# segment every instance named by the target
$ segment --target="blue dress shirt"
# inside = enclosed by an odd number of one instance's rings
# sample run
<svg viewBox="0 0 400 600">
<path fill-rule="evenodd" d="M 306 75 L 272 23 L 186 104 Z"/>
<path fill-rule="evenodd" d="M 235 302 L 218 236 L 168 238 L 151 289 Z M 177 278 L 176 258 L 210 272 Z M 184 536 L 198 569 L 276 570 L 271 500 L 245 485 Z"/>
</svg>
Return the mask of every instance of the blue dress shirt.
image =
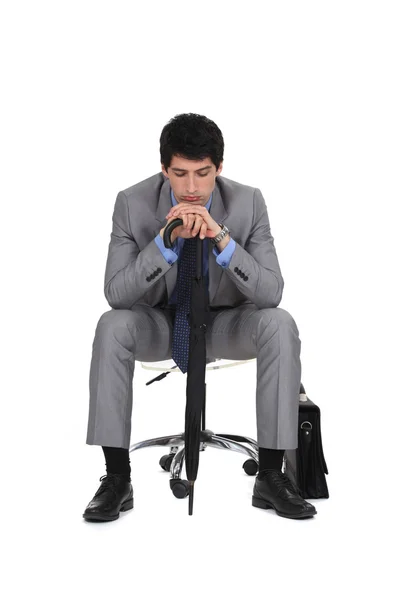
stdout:
<svg viewBox="0 0 400 600">
<path fill-rule="evenodd" d="M 178 237 L 173 244 L 172 249 L 168 249 L 167 250 L 159 233 L 155 238 L 155 242 L 162 253 L 165 259 L 169 264 L 173 264 L 179 258 L 185 239 Z M 231 238 L 229 242 L 222 252 L 219 252 L 215 245 L 212 251 L 216 257 L 216 261 L 221 267 L 226 268 L 228 267 L 237 243 Z M 208 288 L 208 255 L 204 248 L 208 238 L 203 239 L 204 244 L 203 249 L 203 273 L 206 277 L 206 283 Z M 169 301 L 169 304 L 176 304 L 176 287 Z M 171 187 L 171 195 L 172 205 L 175 206 L 178 204 Z M 212 192 L 209 199 L 205 207 L 209 212 L 212 200 Z"/>
</svg>

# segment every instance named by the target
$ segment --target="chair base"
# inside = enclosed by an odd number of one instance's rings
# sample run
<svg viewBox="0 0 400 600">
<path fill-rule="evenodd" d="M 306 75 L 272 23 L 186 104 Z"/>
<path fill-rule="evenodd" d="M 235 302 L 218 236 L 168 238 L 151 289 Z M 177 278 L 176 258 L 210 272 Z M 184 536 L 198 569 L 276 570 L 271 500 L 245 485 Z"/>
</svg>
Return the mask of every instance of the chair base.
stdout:
<svg viewBox="0 0 400 600">
<path fill-rule="evenodd" d="M 210 430 L 206 429 L 200 432 L 200 451 L 204 451 L 209 446 L 238 452 L 246 455 L 257 463 L 258 468 L 258 445 L 256 441 L 251 438 L 242 436 L 227 434 L 216 434 Z M 185 457 L 185 435 L 184 432 L 180 434 L 149 439 L 134 444 L 129 447 L 129 453 L 145 447 L 160 446 L 170 446 L 170 455 L 174 455 L 173 456 L 170 468 L 171 482 L 181 479 L 181 474 Z M 243 445 L 247 443 L 250 447 Z M 173 487 L 170 482 L 171 488 Z"/>
</svg>

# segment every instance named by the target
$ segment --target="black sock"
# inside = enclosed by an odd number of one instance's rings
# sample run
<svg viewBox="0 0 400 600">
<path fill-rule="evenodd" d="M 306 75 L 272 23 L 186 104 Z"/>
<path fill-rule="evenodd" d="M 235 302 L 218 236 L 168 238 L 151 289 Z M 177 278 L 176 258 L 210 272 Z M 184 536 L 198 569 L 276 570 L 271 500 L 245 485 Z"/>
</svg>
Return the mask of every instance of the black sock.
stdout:
<svg viewBox="0 0 400 600">
<path fill-rule="evenodd" d="M 106 462 L 106 468 L 107 474 L 113 473 L 118 474 L 122 474 L 130 481 L 131 468 L 130 467 L 129 449 L 124 448 L 108 447 L 102 447 Z"/>
<path fill-rule="evenodd" d="M 281 471 L 282 470 L 283 458 L 285 450 L 277 449 L 270 449 L 259 447 L 259 472 L 266 469 L 273 469 Z"/>
</svg>

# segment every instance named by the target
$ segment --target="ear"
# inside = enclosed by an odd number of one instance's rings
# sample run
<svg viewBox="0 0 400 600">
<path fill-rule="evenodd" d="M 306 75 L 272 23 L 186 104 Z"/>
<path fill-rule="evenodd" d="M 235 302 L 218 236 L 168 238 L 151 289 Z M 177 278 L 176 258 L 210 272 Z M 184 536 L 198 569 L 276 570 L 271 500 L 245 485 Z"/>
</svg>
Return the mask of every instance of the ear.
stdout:
<svg viewBox="0 0 400 600">
<path fill-rule="evenodd" d="M 163 174 L 167 177 L 169 177 L 166 170 L 165 169 L 163 164 L 161 162 L 161 166 Z"/>
<path fill-rule="evenodd" d="M 217 176 L 221 173 L 223 166 L 223 161 L 222 161 L 216 173 L 216 177 Z"/>
</svg>

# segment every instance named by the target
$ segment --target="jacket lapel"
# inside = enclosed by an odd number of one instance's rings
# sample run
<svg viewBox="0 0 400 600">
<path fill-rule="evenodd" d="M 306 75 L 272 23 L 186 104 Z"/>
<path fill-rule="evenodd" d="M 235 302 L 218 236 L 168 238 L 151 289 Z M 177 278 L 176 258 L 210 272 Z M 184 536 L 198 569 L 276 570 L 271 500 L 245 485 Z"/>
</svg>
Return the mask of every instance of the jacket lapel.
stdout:
<svg viewBox="0 0 400 600">
<path fill-rule="evenodd" d="M 156 213 L 156 217 L 159 222 L 154 231 L 154 237 L 158 234 L 163 227 L 167 224 L 166 216 L 169 212 L 172 206 L 171 193 L 171 188 L 169 179 L 163 175 L 164 179 L 164 182 L 161 188 L 158 205 Z M 178 261 L 175 262 L 165 275 L 165 279 L 167 288 L 167 297 L 170 298 L 176 285 L 177 275 L 177 265 Z"/>
</svg>

